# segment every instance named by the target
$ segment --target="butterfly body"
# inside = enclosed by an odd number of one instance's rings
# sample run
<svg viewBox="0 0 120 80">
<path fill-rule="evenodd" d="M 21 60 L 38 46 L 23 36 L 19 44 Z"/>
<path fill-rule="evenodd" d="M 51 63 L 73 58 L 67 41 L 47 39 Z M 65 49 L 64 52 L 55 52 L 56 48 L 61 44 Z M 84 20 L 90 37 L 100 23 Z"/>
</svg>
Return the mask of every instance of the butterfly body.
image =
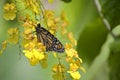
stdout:
<svg viewBox="0 0 120 80">
<path fill-rule="evenodd" d="M 38 24 L 36 28 L 36 33 L 38 42 L 40 42 L 44 44 L 45 47 L 46 45 L 46 51 L 53 51 L 61 53 L 64 52 L 64 47 L 58 39 L 52 34 L 47 30 L 44 28 L 40 26 L 42 25 Z"/>
</svg>

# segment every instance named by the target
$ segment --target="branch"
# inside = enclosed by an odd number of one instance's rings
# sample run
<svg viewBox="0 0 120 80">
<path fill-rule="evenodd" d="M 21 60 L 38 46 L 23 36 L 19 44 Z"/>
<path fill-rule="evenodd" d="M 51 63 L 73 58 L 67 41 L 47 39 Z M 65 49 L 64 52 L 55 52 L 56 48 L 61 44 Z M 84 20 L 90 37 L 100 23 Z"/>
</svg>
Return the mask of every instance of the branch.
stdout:
<svg viewBox="0 0 120 80">
<path fill-rule="evenodd" d="M 119 37 L 113 33 L 111 29 L 110 25 L 108 21 L 104 16 L 102 12 L 102 8 L 100 3 L 99 0 L 94 0 L 96 7 L 100 17 L 101 17 L 102 20 L 106 28 L 114 39 L 117 39 Z"/>
</svg>

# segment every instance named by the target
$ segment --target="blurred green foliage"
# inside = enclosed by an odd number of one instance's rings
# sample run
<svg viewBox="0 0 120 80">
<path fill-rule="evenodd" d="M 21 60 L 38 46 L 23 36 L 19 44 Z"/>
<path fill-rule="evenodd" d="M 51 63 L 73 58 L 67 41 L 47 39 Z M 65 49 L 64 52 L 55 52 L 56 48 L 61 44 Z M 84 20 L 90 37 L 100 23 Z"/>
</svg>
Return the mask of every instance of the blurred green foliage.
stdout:
<svg viewBox="0 0 120 80">
<path fill-rule="evenodd" d="M 62 1 L 57 2 L 61 5 L 59 11 L 64 10 L 69 21 L 69 25 L 68 30 L 74 33 L 75 38 L 78 40 L 78 45 L 76 49 L 78 50 L 79 54 L 79 55 L 83 60 L 83 65 L 86 69 L 87 73 L 82 73 L 82 79 L 80 80 L 120 80 L 120 62 L 119 64 L 120 56 L 120 42 L 119 37 L 116 41 L 111 35 L 110 36 L 102 21 L 98 14 L 94 1 L 95 0 L 73 0 L 68 4 L 60 2 Z M 19 49 L 17 45 L 16 46 L 10 45 L 3 54 L 0 58 L 0 80 L 40 80 L 38 79 L 45 80 L 52 80 L 51 76 L 52 72 L 51 70 L 50 70 L 52 66 L 50 66 L 58 61 L 53 59 L 50 53 L 48 61 L 49 68 L 45 69 L 43 69 L 38 65 L 34 67 L 30 66 L 28 62 L 22 55 L 20 59 L 19 58 Z M 113 31 L 116 35 L 120 35 L 120 26 L 118 26 L 120 23 L 120 1 L 118 0 L 100 0 L 101 5 L 102 7 L 102 11 L 105 17 L 109 22 Z M 2 17 L 3 13 L 3 8 L 2 8 L 5 1 L 6 0 L 1 0 L 0 3 L 0 17 L 1 15 L 0 22 L 0 41 L 4 40 L 6 38 L 7 34 L 7 28 L 11 27 L 15 27 L 19 25 L 14 21 L 10 21 L 6 22 Z M 42 76 L 44 75 L 48 77 L 46 77 Z"/>
<path fill-rule="evenodd" d="M 99 19 L 100 20 L 96 20 L 92 22 L 90 23 L 92 24 L 87 24 L 89 25 L 85 27 L 80 36 L 78 40 L 78 51 L 80 55 L 81 57 L 82 55 L 82 59 L 86 60 L 87 64 L 89 61 L 90 65 L 91 63 L 98 54 L 100 51 L 101 47 L 105 41 L 106 40 L 107 32 L 107 31 L 103 24 L 101 20 Z"/>
<path fill-rule="evenodd" d="M 112 28 L 113 28 L 120 24 L 120 4 L 119 6 L 120 0 L 110 0 L 112 1 L 106 0 L 100 0 L 103 10 L 102 11 L 104 15 L 110 23 L 111 27 Z"/>
</svg>

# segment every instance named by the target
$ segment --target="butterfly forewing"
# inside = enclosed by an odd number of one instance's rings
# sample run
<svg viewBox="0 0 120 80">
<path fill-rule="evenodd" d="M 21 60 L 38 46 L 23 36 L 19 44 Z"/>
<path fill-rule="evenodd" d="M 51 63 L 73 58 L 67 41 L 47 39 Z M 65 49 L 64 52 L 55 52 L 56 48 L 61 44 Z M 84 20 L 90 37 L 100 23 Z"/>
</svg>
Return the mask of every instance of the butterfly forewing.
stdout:
<svg viewBox="0 0 120 80">
<path fill-rule="evenodd" d="M 60 52 L 60 53 L 64 52 L 64 47 L 59 40 L 55 37 L 53 36 L 55 35 L 53 35 L 48 31 L 44 28 L 39 25 L 41 24 L 38 24 L 36 28 L 36 33 L 38 42 L 40 42 L 44 44 L 45 47 L 46 45 L 46 51 L 53 51 Z"/>
</svg>

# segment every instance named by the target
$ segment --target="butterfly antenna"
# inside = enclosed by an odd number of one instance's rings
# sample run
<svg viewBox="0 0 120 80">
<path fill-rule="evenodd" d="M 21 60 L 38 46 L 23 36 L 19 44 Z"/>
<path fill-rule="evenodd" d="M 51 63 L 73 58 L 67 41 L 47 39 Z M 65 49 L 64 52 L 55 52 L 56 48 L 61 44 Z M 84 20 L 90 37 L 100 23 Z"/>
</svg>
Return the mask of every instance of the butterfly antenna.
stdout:
<svg viewBox="0 0 120 80">
<path fill-rule="evenodd" d="M 47 26 L 48 29 L 47 20 L 44 14 L 45 8 L 41 1 L 42 0 L 38 0 L 40 7 L 40 9 L 42 13 L 44 19 Z"/>
</svg>

